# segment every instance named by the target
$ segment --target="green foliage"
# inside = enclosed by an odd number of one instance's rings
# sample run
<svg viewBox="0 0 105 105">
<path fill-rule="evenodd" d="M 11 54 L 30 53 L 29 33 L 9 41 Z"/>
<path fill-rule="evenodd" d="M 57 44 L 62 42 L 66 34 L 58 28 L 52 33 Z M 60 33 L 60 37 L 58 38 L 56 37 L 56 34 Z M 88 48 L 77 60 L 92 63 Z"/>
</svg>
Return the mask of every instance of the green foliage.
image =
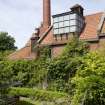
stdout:
<svg viewBox="0 0 105 105">
<path fill-rule="evenodd" d="M 61 56 L 60 57 L 62 56 L 67 58 L 69 57 L 72 58 L 70 57 L 75 57 L 79 56 L 79 57 L 84 55 L 84 54 L 88 53 L 89 49 L 89 47 L 88 43 L 84 42 L 85 41 L 81 41 L 77 38 L 75 37 L 73 38 L 69 41 L 67 45 L 64 49 L 64 50 Z"/>
<path fill-rule="evenodd" d="M 18 48 L 15 46 L 15 39 L 12 37 L 7 34 L 9 33 L 4 32 L 0 32 L 0 61 L 5 60 L 7 56 L 15 50 Z"/>
<path fill-rule="evenodd" d="M 12 53 L 14 51 L 9 51 L 5 50 L 7 51 L 0 52 L 0 61 L 7 60 L 8 55 Z"/>
<path fill-rule="evenodd" d="M 51 58 L 51 50 L 50 46 L 44 46 L 39 48 L 38 47 L 40 59 L 46 59 Z"/>
<path fill-rule="evenodd" d="M 33 100 L 29 98 L 21 98 L 19 102 L 19 105 L 70 105 L 70 101 L 69 103 L 68 100 L 59 99 L 57 100 L 52 101 L 54 102 L 50 101 L 43 101 L 37 100 Z M 17 105 L 17 104 L 16 103 L 16 105 Z"/>
<path fill-rule="evenodd" d="M 29 98 L 22 98 L 21 101 L 17 102 L 19 103 L 15 105 L 70 105 L 70 102 L 68 102 L 65 100 L 56 100 L 53 102 L 49 101 L 51 102 L 47 101 L 43 101 L 37 100 L 33 100 Z"/>
<path fill-rule="evenodd" d="M 42 83 L 44 79 L 47 74 L 46 65 L 47 67 L 47 62 L 46 60 L 46 64 L 44 60 L 35 60 L 31 61 L 25 60 L 20 60 L 18 61 L 1 61 L 0 64 L 0 83 L 12 83 L 16 81 L 20 81 L 23 85 L 24 86 L 36 86 L 41 83 Z"/>
<path fill-rule="evenodd" d="M 64 92 L 63 94 L 58 92 L 51 92 L 54 91 L 58 91 L 65 92 L 69 93 L 72 97 L 72 104 L 74 105 L 78 105 L 78 103 L 84 102 L 83 105 L 92 105 L 87 103 L 95 102 L 92 100 L 97 99 L 97 102 L 99 102 L 98 98 L 95 97 L 99 95 L 98 92 L 104 93 L 104 91 L 105 90 L 99 91 L 100 87 L 101 86 L 104 90 L 104 75 L 103 76 L 103 77 L 96 75 L 99 71 L 103 70 L 103 72 L 100 72 L 100 75 L 104 73 L 104 67 L 103 57 L 100 58 L 97 54 L 93 54 L 87 55 L 88 51 L 88 44 L 75 38 L 71 40 L 70 41 L 65 48 L 64 51 L 59 57 L 55 58 L 50 58 L 51 50 L 48 46 L 40 49 L 40 58 L 36 60 L 32 60 L 30 61 L 26 60 L 12 61 L 0 61 L 0 84 L 8 83 L 6 84 L 13 83 L 19 81 L 22 83 L 22 87 L 30 87 L 35 88 L 42 89 L 45 84 L 47 84 L 46 89 L 48 84 L 48 90 L 53 90 L 51 91 L 39 90 L 35 89 L 23 88 L 12 88 L 10 92 L 14 95 L 27 96 L 33 97 L 38 100 L 45 101 L 49 101 L 53 100 L 53 101 L 58 98 L 58 99 L 64 96 L 65 97 Z M 102 98 L 104 97 L 104 94 L 101 94 Z M 97 87 L 97 90 L 92 87 Z M 87 97 L 83 95 L 86 93 Z M 92 95 L 93 99 L 90 97 Z M 100 70 L 98 70 L 99 68 L 100 66 Z M 97 82 L 96 83 L 96 84 L 93 83 Z"/>
<path fill-rule="evenodd" d="M 67 93 L 70 89 L 71 91 L 71 86 L 67 84 L 71 83 L 70 82 L 71 78 L 75 76 L 75 73 L 80 65 L 81 65 L 81 59 L 87 52 L 88 54 L 88 45 L 84 42 L 77 40 L 79 39 L 74 38 L 71 40 L 70 41 L 65 48 L 63 53 L 57 58 L 51 60 L 48 67 L 48 79 L 50 83 L 50 87 L 48 88 L 61 91 L 66 91 Z"/>
<path fill-rule="evenodd" d="M 8 35 L 9 34 L 5 32 L 1 32 L 0 35 L 0 53 L 2 51 L 11 50 L 15 50 L 17 48 L 14 44 L 15 42 L 14 38 Z"/>
<path fill-rule="evenodd" d="M 33 104 L 26 101 L 19 101 L 19 103 L 18 101 L 16 105 L 33 105 Z"/>
<path fill-rule="evenodd" d="M 49 91 L 43 90 L 32 88 L 11 88 L 11 89 L 9 93 L 9 94 L 13 95 L 18 96 L 18 95 L 22 97 L 21 99 L 20 97 L 20 102 L 17 104 L 21 105 L 25 105 L 23 104 L 26 103 L 26 105 L 30 104 L 35 105 L 44 105 L 42 104 L 49 105 L 70 105 L 70 101 L 69 100 L 70 98 L 68 94 L 60 92 L 53 91 Z"/>
<path fill-rule="evenodd" d="M 40 87 L 41 89 L 44 79 L 47 78 L 47 72 L 48 74 L 47 67 L 49 64 L 49 60 L 41 59 L 37 59 L 39 60 L 32 62 L 35 64 L 31 65 L 35 67 L 32 67 L 33 72 L 32 70 L 31 72 L 32 74 L 31 78 L 29 82 L 29 86 L 36 86 Z M 38 86 L 38 85 L 39 85 L 40 86 Z"/>
<path fill-rule="evenodd" d="M 72 82 L 75 86 L 75 92 L 72 100 L 72 104 L 70 105 L 104 105 L 105 103 L 105 99 L 104 101 L 105 97 L 105 57 L 104 57 L 97 53 L 91 53 L 87 54 L 84 58 L 83 57 L 82 64 L 78 70 L 75 77 L 72 80 Z"/>
<path fill-rule="evenodd" d="M 8 62 L 2 61 L 0 63 L 0 84 L 8 83 L 6 84 L 8 84 L 11 79 L 11 74 L 12 76 L 13 72 L 10 67 L 11 67 L 11 63 L 7 61 Z"/>
<path fill-rule="evenodd" d="M 81 60 L 79 56 L 80 54 L 81 56 L 81 52 L 84 51 L 84 53 L 82 53 L 82 55 L 86 53 L 86 44 L 82 43 L 84 42 L 74 41 L 74 38 L 66 47 L 64 52 L 60 57 L 52 59 L 49 59 L 50 49 L 48 46 L 40 49 L 41 52 L 40 53 L 41 55 L 39 59 L 30 61 L 26 60 L 12 61 L 1 61 L 0 64 L 0 74 L 1 82 L 10 82 L 19 81 L 24 85 L 22 86 L 40 87 L 44 87 L 42 86 L 45 81 L 48 82 L 49 82 L 49 89 L 55 86 L 56 88 L 53 90 L 60 90 L 60 91 L 64 90 L 64 86 L 66 89 L 67 85 L 69 79 L 74 76 L 78 66 L 81 64 Z M 76 52 L 75 55 L 72 55 L 73 51 Z M 78 52 L 77 50 L 78 48 Z M 72 47 L 69 47 L 70 46 Z"/>
<path fill-rule="evenodd" d="M 9 92 L 9 94 L 17 96 L 30 97 L 34 98 L 35 100 L 46 101 L 53 101 L 57 99 L 64 98 L 62 99 L 67 99 L 68 97 L 68 95 L 64 93 L 59 92 L 55 92 L 43 90 L 34 89 L 30 88 L 11 88 Z"/>
</svg>

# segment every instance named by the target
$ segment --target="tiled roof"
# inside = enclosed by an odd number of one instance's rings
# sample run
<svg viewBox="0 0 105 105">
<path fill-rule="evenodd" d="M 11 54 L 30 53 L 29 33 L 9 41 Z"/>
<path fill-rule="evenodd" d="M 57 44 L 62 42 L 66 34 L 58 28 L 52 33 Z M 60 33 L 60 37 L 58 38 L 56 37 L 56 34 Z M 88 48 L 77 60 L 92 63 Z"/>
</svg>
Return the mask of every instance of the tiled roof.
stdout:
<svg viewBox="0 0 105 105">
<path fill-rule="evenodd" d="M 103 13 L 101 12 L 99 13 L 98 13 L 90 15 L 85 16 L 85 26 L 80 36 L 80 39 L 86 39 L 84 40 L 94 39 L 98 38 L 97 31 L 98 31 L 98 27 L 101 17 Z"/>
</svg>

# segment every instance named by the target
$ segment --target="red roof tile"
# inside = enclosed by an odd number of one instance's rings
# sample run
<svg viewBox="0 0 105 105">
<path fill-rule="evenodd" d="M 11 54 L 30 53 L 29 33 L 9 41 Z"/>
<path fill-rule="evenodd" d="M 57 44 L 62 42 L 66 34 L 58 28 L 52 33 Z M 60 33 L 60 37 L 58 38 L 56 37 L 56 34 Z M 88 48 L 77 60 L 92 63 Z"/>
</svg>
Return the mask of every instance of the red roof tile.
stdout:
<svg viewBox="0 0 105 105">
<path fill-rule="evenodd" d="M 80 37 L 80 39 L 85 39 L 86 40 L 90 39 L 94 39 L 98 38 L 97 31 L 98 27 L 102 14 L 102 12 L 98 13 L 90 15 L 85 16 L 85 25 L 84 29 L 81 34 Z"/>
</svg>

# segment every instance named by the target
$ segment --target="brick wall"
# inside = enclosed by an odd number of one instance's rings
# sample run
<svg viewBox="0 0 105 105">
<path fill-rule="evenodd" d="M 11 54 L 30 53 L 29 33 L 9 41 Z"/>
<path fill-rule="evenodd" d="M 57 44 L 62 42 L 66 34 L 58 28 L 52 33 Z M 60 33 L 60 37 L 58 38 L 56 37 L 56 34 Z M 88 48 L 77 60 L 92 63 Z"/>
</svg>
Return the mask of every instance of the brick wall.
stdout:
<svg viewBox="0 0 105 105">
<path fill-rule="evenodd" d="M 40 44 L 51 44 L 53 41 L 53 30 L 51 30 L 46 36 Z"/>
<path fill-rule="evenodd" d="M 57 46 L 53 46 L 52 48 L 52 52 L 51 50 L 52 57 L 57 57 L 58 56 L 63 52 L 64 48 L 65 45 L 59 45 Z"/>
</svg>

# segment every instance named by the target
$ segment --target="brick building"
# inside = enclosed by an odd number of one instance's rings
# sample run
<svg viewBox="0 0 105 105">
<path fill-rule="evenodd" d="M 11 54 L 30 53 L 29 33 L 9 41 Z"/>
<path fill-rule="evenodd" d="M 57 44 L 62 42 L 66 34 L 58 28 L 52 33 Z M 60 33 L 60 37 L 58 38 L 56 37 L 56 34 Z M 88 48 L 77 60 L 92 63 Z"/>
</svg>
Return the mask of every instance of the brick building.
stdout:
<svg viewBox="0 0 105 105">
<path fill-rule="evenodd" d="M 9 59 L 32 59 L 37 57 L 38 56 L 38 52 L 34 50 L 33 49 L 33 48 L 45 46 L 50 46 L 51 50 L 51 53 L 52 57 L 55 57 L 59 55 L 62 51 L 64 47 L 67 43 L 70 38 L 76 35 L 77 35 L 80 40 L 84 40 L 90 43 L 90 50 L 94 50 L 98 48 L 103 46 L 105 42 L 105 13 L 103 12 L 92 14 L 85 16 L 84 15 L 84 8 L 81 6 L 77 4 L 70 8 L 70 11 L 64 13 L 58 14 L 52 16 L 53 20 L 53 22 L 51 25 L 51 7 L 50 0 L 43 0 L 43 21 L 40 27 L 36 28 L 35 31 L 32 36 L 29 40 L 27 44 L 21 49 L 13 53 L 9 56 Z"/>
</svg>

